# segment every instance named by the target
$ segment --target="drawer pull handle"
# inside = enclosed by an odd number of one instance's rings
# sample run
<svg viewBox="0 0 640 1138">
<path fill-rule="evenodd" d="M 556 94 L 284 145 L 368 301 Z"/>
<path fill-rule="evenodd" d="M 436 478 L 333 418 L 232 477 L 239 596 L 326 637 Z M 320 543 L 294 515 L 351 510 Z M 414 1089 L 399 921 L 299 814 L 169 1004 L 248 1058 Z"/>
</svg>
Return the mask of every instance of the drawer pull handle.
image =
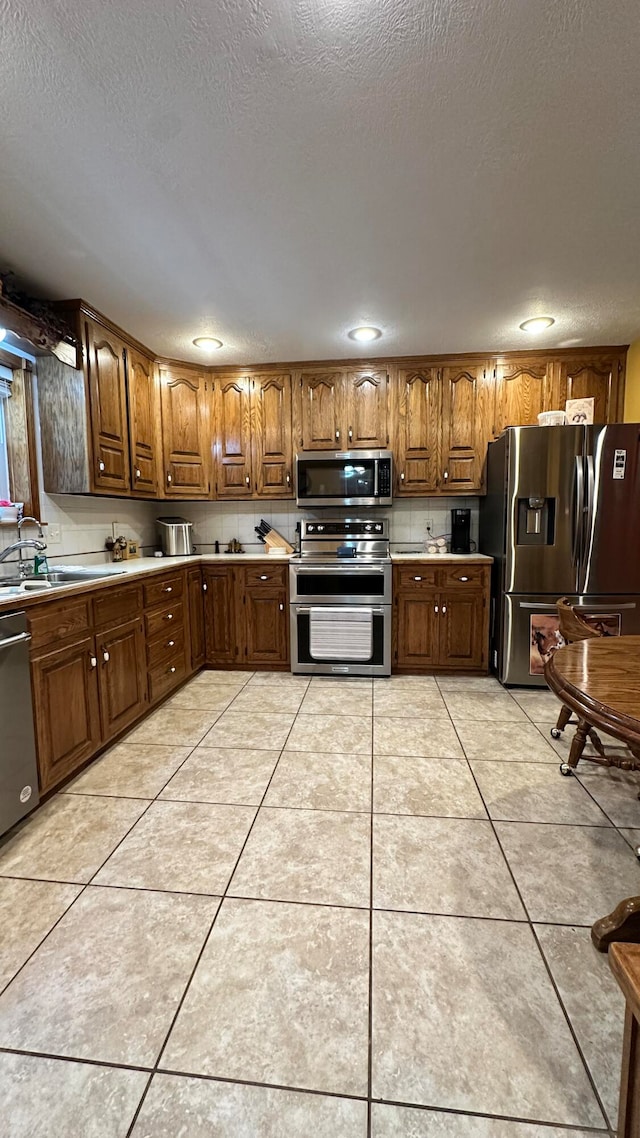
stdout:
<svg viewBox="0 0 640 1138">
<path fill-rule="evenodd" d="M 465 582 L 469 580 L 469 577 L 467 576 L 460 576 L 459 579 L 461 582 Z"/>
<path fill-rule="evenodd" d="M 167 642 L 167 646 L 170 647 L 174 646 L 175 642 L 174 640 L 170 640 Z"/>
<path fill-rule="evenodd" d="M 261 574 L 260 576 L 260 580 L 268 580 L 268 575 L 265 574 Z"/>
<path fill-rule="evenodd" d="M 110 657 L 109 651 L 103 650 L 103 659 L 105 663 L 109 661 Z"/>
<path fill-rule="evenodd" d="M 422 576 L 414 576 L 414 580 L 416 581 L 420 581 L 422 580 Z"/>
<path fill-rule="evenodd" d="M 170 586 L 167 586 L 163 587 L 163 592 L 168 593 L 172 592 L 172 586 L 168 585 Z"/>
<path fill-rule="evenodd" d="M 166 619 L 167 621 L 171 621 L 173 619 L 173 615 L 174 614 L 170 613 L 166 615 Z"/>
<path fill-rule="evenodd" d="M 176 667 L 175 666 L 171 666 L 169 669 L 169 673 L 175 673 L 176 669 Z"/>
</svg>

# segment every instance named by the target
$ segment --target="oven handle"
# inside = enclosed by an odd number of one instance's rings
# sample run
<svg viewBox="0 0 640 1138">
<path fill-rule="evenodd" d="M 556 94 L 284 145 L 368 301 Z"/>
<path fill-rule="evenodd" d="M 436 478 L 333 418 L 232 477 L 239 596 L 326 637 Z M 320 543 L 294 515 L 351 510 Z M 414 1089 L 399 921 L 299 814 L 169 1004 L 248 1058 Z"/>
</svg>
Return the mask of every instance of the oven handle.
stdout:
<svg viewBox="0 0 640 1138">
<path fill-rule="evenodd" d="M 634 609 L 637 607 L 635 602 L 617 604 L 593 604 L 589 602 L 583 605 L 578 603 L 574 606 L 576 610 L 580 611 L 584 609 L 589 613 L 596 611 L 600 611 L 614 615 L 622 610 Z M 557 605 L 531 602 L 518 602 L 518 607 L 522 609 L 528 609 L 538 611 L 557 611 Z"/>
<path fill-rule="evenodd" d="M 368 605 L 347 605 L 341 606 L 338 604 L 306 606 L 297 605 L 295 602 L 290 605 L 296 615 L 310 615 L 311 611 L 311 607 L 316 608 L 328 607 L 331 608 L 338 608 L 343 607 L 352 609 L 355 608 L 361 608 L 375 615 L 385 616 L 385 609 L 381 607 L 376 607 Z"/>
</svg>

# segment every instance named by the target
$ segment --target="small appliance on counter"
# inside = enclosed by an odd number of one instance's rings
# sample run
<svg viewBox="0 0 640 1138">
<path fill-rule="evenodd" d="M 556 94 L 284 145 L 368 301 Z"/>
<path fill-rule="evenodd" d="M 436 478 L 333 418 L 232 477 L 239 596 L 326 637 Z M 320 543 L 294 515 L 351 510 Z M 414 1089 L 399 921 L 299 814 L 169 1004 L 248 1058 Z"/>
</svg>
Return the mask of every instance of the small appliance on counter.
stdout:
<svg viewBox="0 0 640 1138">
<path fill-rule="evenodd" d="M 469 554 L 471 550 L 470 525 L 471 519 L 471 510 L 468 508 L 453 508 L 451 511 L 451 554 Z"/>
<path fill-rule="evenodd" d="M 161 517 L 157 519 L 159 535 L 163 554 L 167 556 L 188 556 L 194 553 L 191 533 L 192 523 L 181 517 Z"/>
</svg>

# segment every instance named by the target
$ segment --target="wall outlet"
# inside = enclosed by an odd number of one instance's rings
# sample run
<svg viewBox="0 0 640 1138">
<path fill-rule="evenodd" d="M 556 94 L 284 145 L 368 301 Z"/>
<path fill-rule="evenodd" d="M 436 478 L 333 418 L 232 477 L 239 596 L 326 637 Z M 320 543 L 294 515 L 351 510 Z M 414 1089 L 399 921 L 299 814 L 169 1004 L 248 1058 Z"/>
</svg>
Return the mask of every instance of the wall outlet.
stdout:
<svg viewBox="0 0 640 1138">
<path fill-rule="evenodd" d="M 49 546 L 61 543 L 61 528 L 60 524 L 49 524 L 45 529 L 45 538 Z"/>
</svg>

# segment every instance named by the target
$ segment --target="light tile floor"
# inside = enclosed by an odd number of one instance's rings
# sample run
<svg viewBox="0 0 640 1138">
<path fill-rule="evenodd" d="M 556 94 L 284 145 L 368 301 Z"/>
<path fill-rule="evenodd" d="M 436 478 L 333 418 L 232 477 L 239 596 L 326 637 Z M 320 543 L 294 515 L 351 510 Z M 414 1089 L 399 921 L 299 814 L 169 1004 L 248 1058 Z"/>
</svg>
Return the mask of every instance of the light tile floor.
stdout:
<svg viewBox="0 0 640 1138">
<path fill-rule="evenodd" d="M 591 946 L 588 926 L 625 896 L 640 892 L 640 870 L 631 847 L 640 840 L 638 781 L 631 775 L 582 765 L 577 778 L 562 778 L 557 768 L 571 737 L 552 743 L 548 734 L 559 707 L 550 693 L 504 692 L 493 679 L 411 677 L 350 681 L 235 672 L 202 673 L 0 844 L 0 1130 L 14 1138 L 309 1138 L 566 1138 L 615 1132 L 623 1004 L 606 962 Z"/>
</svg>

